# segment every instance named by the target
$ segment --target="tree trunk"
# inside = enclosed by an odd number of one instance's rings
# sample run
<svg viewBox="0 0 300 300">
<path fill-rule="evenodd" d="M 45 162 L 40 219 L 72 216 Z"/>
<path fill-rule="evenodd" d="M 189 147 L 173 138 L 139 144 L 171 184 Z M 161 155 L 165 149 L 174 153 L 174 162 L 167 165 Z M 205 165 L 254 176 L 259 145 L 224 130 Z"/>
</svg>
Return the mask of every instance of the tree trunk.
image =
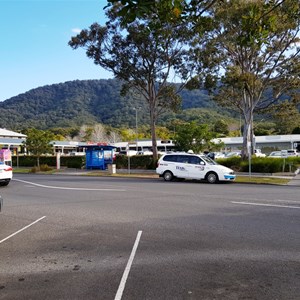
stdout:
<svg viewBox="0 0 300 300">
<path fill-rule="evenodd" d="M 250 109 L 245 113 L 244 117 L 245 117 L 244 121 L 243 136 L 243 141 L 242 158 L 245 159 L 247 158 L 254 153 L 254 148 L 253 129 L 253 113 L 251 109 Z"/>
<path fill-rule="evenodd" d="M 150 105 L 150 125 L 151 131 L 152 147 L 153 157 L 153 161 L 156 161 L 158 158 L 157 148 L 156 131 L 156 121 L 154 108 Z"/>
<path fill-rule="evenodd" d="M 148 93 L 149 97 L 148 101 L 149 105 L 150 121 L 150 126 L 152 143 L 153 161 L 155 162 L 158 158 L 157 148 L 156 133 L 156 123 L 157 111 L 156 113 L 157 106 L 156 108 L 157 103 L 155 87 L 155 82 L 150 81 L 148 84 Z"/>
</svg>

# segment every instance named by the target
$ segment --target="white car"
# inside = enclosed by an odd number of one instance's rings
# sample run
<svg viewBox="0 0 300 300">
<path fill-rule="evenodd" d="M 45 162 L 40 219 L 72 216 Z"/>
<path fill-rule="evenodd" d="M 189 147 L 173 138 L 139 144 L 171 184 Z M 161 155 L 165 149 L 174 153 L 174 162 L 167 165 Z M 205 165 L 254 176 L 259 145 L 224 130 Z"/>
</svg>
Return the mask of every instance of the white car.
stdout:
<svg viewBox="0 0 300 300">
<path fill-rule="evenodd" d="M 0 163 L 0 186 L 7 186 L 12 178 L 13 176 L 12 167 L 1 162 Z"/>
<path fill-rule="evenodd" d="M 171 153 L 163 155 L 159 160 L 157 168 L 156 169 L 156 173 L 166 181 L 170 181 L 175 178 L 182 179 L 192 179 L 201 180 L 203 179 L 210 183 L 215 183 L 219 181 L 231 181 L 235 180 L 236 176 L 233 170 L 224 166 L 220 165 L 214 161 L 204 155 L 193 154 L 185 153 Z"/>
<path fill-rule="evenodd" d="M 270 158 L 282 158 L 282 156 L 281 151 L 275 151 L 271 152 L 268 156 Z"/>
<path fill-rule="evenodd" d="M 227 153 L 226 153 L 224 158 L 239 157 L 241 157 L 241 151 L 235 151 Z"/>
</svg>

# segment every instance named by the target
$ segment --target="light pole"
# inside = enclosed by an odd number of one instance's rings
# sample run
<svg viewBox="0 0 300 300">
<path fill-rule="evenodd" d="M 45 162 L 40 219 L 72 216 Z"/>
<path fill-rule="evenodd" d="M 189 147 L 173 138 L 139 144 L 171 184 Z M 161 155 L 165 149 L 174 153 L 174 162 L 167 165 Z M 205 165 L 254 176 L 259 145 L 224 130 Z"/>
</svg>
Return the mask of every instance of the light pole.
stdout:
<svg viewBox="0 0 300 300">
<path fill-rule="evenodd" d="M 135 111 L 135 115 L 136 131 L 136 152 L 138 152 L 138 109 L 140 108 L 135 108 L 137 107 L 133 108 Z"/>
</svg>

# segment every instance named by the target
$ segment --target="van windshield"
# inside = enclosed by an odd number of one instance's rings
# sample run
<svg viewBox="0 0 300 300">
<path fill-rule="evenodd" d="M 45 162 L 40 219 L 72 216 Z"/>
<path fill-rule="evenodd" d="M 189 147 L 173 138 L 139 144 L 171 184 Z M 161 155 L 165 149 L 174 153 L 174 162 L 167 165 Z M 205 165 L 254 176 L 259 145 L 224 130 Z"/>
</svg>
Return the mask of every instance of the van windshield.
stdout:
<svg viewBox="0 0 300 300">
<path fill-rule="evenodd" d="M 218 163 L 206 156 L 201 156 L 201 159 L 204 160 L 207 164 L 212 165 L 218 165 Z"/>
</svg>

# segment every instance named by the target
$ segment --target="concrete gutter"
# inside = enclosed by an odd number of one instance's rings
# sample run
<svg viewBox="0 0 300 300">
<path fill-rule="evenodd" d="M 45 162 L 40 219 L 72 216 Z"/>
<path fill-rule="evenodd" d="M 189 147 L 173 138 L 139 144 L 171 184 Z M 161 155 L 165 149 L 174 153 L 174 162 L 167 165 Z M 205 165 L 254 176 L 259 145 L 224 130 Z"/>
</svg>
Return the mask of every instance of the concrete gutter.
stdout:
<svg viewBox="0 0 300 300">
<path fill-rule="evenodd" d="M 141 178 L 158 178 L 158 176 L 154 170 L 133 169 L 127 170 L 129 169 L 117 169 L 115 174 L 113 174 L 107 170 L 102 170 L 70 169 L 61 169 L 53 174 L 76 175 L 100 176 L 119 176 L 117 175 L 124 176 L 133 177 L 137 176 Z M 295 173 L 251 173 L 251 176 L 256 177 L 264 177 L 281 178 L 290 180 L 287 185 L 296 186 L 300 186 L 300 173 L 298 169 Z M 244 172 L 239 172 L 235 174 L 238 176 L 243 176 L 248 177 L 250 173 Z"/>
<path fill-rule="evenodd" d="M 288 185 L 291 186 L 300 186 L 300 169 L 299 167 L 296 171 L 294 176 L 291 181 L 289 181 Z"/>
</svg>

